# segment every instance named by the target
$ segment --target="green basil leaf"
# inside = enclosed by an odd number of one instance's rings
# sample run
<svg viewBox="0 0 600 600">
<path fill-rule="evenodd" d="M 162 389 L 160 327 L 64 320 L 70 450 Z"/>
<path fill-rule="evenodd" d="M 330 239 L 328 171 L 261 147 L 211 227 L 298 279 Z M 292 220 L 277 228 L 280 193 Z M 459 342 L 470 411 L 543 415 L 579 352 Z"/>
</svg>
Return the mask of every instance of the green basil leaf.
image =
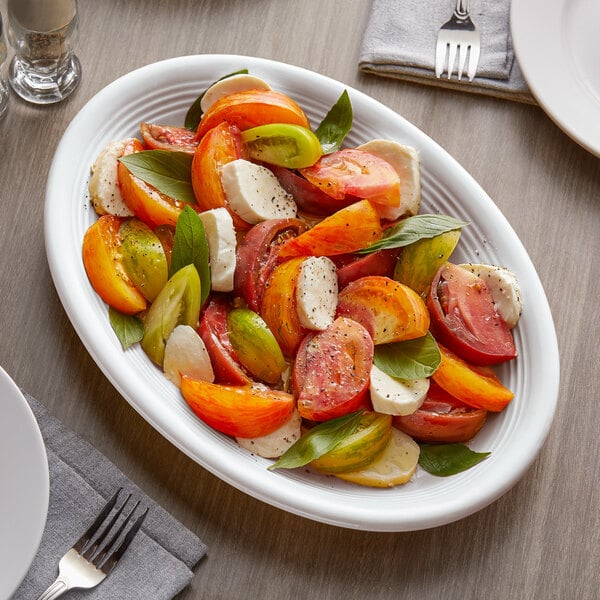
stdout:
<svg viewBox="0 0 600 600">
<path fill-rule="evenodd" d="M 279 468 L 296 468 L 305 465 L 329 452 L 344 439 L 355 432 L 360 423 L 363 411 L 359 410 L 355 412 L 318 424 L 300 438 L 273 464 L 268 467 L 269 471 Z"/>
<path fill-rule="evenodd" d="M 428 332 L 425 336 L 416 339 L 379 345 L 375 347 L 374 363 L 377 367 L 390 376 L 401 379 L 418 379 L 431 376 L 437 369 L 441 361 L 441 353 L 432 335 Z"/>
<path fill-rule="evenodd" d="M 189 203 L 196 203 L 191 181 L 191 167 L 193 156 L 182 152 L 163 150 L 147 150 L 123 156 L 119 160 L 127 167 L 130 172 L 169 197 Z"/>
<path fill-rule="evenodd" d="M 144 330 L 142 320 L 138 317 L 134 315 L 127 315 L 109 307 L 109 321 L 123 348 L 125 350 L 142 339 Z"/>
<path fill-rule="evenodd" d="M 433 238 L 443 233 L 465 227 L 468 223 L 446 215 L 426 214 L 421 214 L 406 218 L 394 226 L 389 228 L 381 239 L 368 247 L 358 251 L 358 253 L 363 254 L 371 253 L 384 248 L 395 248 L 407 246 L 421 239 L 428 238 Z"/>
<path fill-rule="evenodd" d="M 453 475 L 467 470 L 480 462 L 489 456 L 492 452 L 475 452 L 463 444 L 455 443 L 451 444 L 420 444 L 420 448 L 419 465 L 428 472 L 434 475 L 443 477 Z"/>
<path fill-rule="evenodd" d="M 344 91 L 317 128 L 315 134 L 321 144 L 323 154 L 328 154 L 338 150 L 341 146 L 344 139 L 352 127 L 353 119 L 353 112 L 351 102 L 347 90 Z"/>
<path fill-rule="evenodd" d="M 211 287 L 208 244 L 203 224 L 198 214 L 189 206 L 185 206 L 178 219 L 174 237 L 169 278 L 173 276 L 178 270 L 190 264 L 195 266 L 200 278 L 201 286 L 201 305 L 203 304 L 210 292 Z"/>
<path fill-rule="evenodd" d="M 201 107 L 201 102 L 206 92 L 206 89 L 191 105 L 186 114 L 184 121 L 184 127 L 191 131 L 195 131 L 199 124 L 203 113 Z M 241 70 L 225 75 L 211 84 L 208 89 L 217 82 L 232 76 L 240 74 L 248 74 L 248 69 L 241 69 Z"/>
</svg>

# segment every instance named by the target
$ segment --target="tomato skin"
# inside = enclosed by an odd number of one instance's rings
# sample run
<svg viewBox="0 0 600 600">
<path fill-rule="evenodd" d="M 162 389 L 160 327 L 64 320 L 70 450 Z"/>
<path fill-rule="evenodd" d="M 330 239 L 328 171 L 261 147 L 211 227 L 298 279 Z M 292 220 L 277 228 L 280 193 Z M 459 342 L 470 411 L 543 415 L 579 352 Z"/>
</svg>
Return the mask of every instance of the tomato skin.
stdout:
<svg viewBox="0 0 600 600">
<path fill-rule="evenodd" d="M 203 114 L 196 133 L 196 139 L 201 140 L 208 131 L 222 122 L 227 122 L 236 126 L 242 131 L 262 125 L 277 123 L 288 123 L 310 128 L 310 124 L 304 112 L 296 102 L 283 93 L 272 90 L 247 90 L 227 95 L 219 99 Z"/>
<path fill-rule="evenodd" d="M 273 165 L 268 165 L 269 169 L 274 173 L 282 187 L 293 196 L 299 211 L 304 214 L 316 216 L 328 216 L 345 207 L 358 201 L 359 198 L 348 195 L 340 200 L 333 198 L 293 170 L 286 168 Z"/>
<path fill-rule="evenodd" d="M 415 440 L 426 443 L 463 443 L 472 439 L 480 430 L 486 421 L 487 411 L 468 406 L 453 397 L 436 383 L 431 381 L 428 395 L 419 409 L 410 415 L 393 417 L 393 423 L 397 428 L 411 436 Z"/>
<path fill-rule="evenodd" d="M 192 379 L 184 375 L 181 380 L 181 392 L 186 401 L 195 414 L 211 427 L 227 435 L 244 438 L 252 438 L 267 435 L 281 426 L 291 417 L 295 404 L 293 396 L 284 392 L 272 390 L 263 386 L 237 386 L 221 385 Z"/>
<path fill-rule="evenodd" d="M 143 122 L 140 125 L 140 132 L 146 148 L 185 152 L 189 154 L 194 154 L 198 143 L 195 137 L 195 133 L 187 129 L 180 127 L 159 125 Z"/>
<path fill-rule="evenodd" d="M 218 124 L 203 137 L 196 150 L 192 163 L 191 174 L 192 186 L 200 211 L 223 207 L 228 209 L 232 217 L 236 230 L 247 230 L 251 226 L 230 209 L 222 186 L 220 173 L 222 166 L 237 159 L 247 157 L 245 148 L 239 128 L 225 122 Z"/>
<path fill-rule="evenodd" d="M 337 314 L 350 317 L 361 323 L 371 334 L 376 345 L 419 338 L 427 333 L 430 323 L 429 314 L 422 298 L 412 289 L 387 277 L 371 275 L 352 281 L 339 293 L 338 300 Z"/>
<path fill-rule="evenodd" d="M 433 335 L 454 352 L 467 361 L 479 365 L 493 365 L 513 359 L 517 354 L 512 334 L 506 323 L 496 310 L 491 292 L 485 282 L 474 274 L 456 265 L 445 263 L 438 271 L 433 279 L 427 299 L 427 305 L 431 315 Z"/>
<path fill-rule="evenodd" d="M 366 276 L 371 275 L 385 276 L 391 278 L 401 249 L 384 249 L 364 255 L 356 254 L 348 254 L 335 256 L 331 258 L 337 267 L 338 283 L 340 290 L 351 282 Z"/>
<path fill-rule="evenodd" d="M 282 263 L 273 270 L 268 280 L 262 298 L 260 314 L 272 332 L 280 346 L 285 356 L 293 357 L 307 331 L 301 325 L 297 309 L 296 288 L 301 266 L 304 258 L 300 257 Z"/>
<path fill-rule="evenodd" d="M 298 219 L 272 219 L 260 223 L 252 227 L 245 235 L 243 239 L 238 245 L 236 251 L 236 267 L 234 277 L 234 290 L 236 294 L 241 295 L 252 310 L 259 313 L 266 284 L 278 262 L 279 250 L 285 240 L 296 236 L 306 230 L 305 224 Z"/>
<path fill-rule="evenodd" d="M 380 239 L 382 234 L 381 224 L 377 212 L 368 200 L 361 200 L 325 218 L 310 229 L 296 238 L 288 240 L 280 250 L 280 257 L 285 258 L 300 256 L 332 256 L 354 252 L 366 247 Z"/>
<path fill-rule="evenodd" d="M 347 148 L 325 155 L 311 167 L 300 169 L 300 173 L 309 181 L 321 189 L 325 193 L 335 199 L 343 199 L 348 195 L 371 200 L 376 203 L 393 206 L 400 206 L 400 179 L 398 174 L 388 162 L 379 157 L 359 149 Z"/>
<path fill-rule="evenodd" d="M 119 186 L 124 201 L 133 213 L 142 221 L 152 228 L 162 225 L 176 225 L 179 215 L 185 206 L 185 202 L 169 197 L 131 173 L 125 165 L 119 161 L 117 169 Z M 125 148 L 124 154 L 130 154 L 144 150 L 142 143 L 138 140 L 132 140 Z"/>
<path fill-rule="evenodd" d="M 433 373 L 432 378 L 436 383 L 450 394 L 468 406 L 494 412 L 498 412 L 504 409 L 514 397 L 513 393 L 501 383 L 497 376 L 490 367 L 471 365 L 438 342 L 438 347 L 441 354 L 441 362 L 437 370 Z"/>
<path fill-rule="evenodd" d="M 297 352 L 293 370 L 293 390 L 298 402 L 298 411 L 302 417 L 314 421 L 324 421 L 350 413 L 364 406 L 368 395 L 369 375 L 372 363 L 374 350 L 373 342 L 367 330 L 357 322 L 340 316 L 325 330 L 307 335 L 303 340 Z"/>
<path fill-rule="evenodd" d="M 103 215 L 93 224 L 89 227 L 84 236 L 82 247 L 82 256 L 85 269 L 93 288 L 108 305 L 125 314 L 135 314 L 145 309 L 147 305 L 146 299 L 136 287 L 126 271 L 120 253 L 121 240 L 119 231 L 123 219 L 112 215 Z"/>
<path fill-rule="evenodd" d="M 225 298 L 215 295 L 210 298 L 202 312 L 198 331 L 205 345 L 210 358 L 215 376 L 215 382 L 224 384 L 241 385 L 249 384 L 252 380 L 239 361 L 228 337 L 227 316 L 229 305 Z"/>
</svg>

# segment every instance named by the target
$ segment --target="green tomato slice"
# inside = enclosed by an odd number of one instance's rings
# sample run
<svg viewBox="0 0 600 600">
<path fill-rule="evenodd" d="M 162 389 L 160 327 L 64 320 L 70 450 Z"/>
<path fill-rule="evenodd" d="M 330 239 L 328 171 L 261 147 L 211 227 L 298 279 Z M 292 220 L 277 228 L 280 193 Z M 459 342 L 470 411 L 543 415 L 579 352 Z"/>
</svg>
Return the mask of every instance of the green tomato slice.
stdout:
<svg viewBox="0 0 600 600">
<path fill-rule="evenodd" d="M 408 286 L 424 297 L 428 294 L 429 288 L 435 275 L 440 267 L 447 261 L 458 243 L 461 233 L 460 228 L 443 233 L 432 238 L 424 238 L 404 247 L 395 267 L 394 276 L 395 280 Z"/>
<path fill-rule="evenodd" d="M 251 159 L 277 166 L 295 169 L 311 166 L 322 156 L 322 150 L 320 142 L 313 132 L 306 128 L 298 125 L 281 123 L 283 124 L 268 124 L 245 130 L 242 134 L 243 139 L 246 144 Z"/>
<path fill-rule="evenodd" d="M 273 334 L 263 319 L 255 312 L 246 308 L 231 309 L 227 316 L 227 320 L 229 339 L 240 362 L 257 378 L 271 384 L 278 383 L 286 364 L 282 351 Z"/>
<path fill-rule="evenodd" d="M 163 247 L 159 239 L 148 225 L 136 219 L 132 219 L 122 222 L 119 231 L 122 241 L 120 248 L 124 267 L 134 284 L 149 302 L 153 302 L 168 280 L 168 267 L 167 258 Z"/>
<path fill-rule="evenodd" d="M 323 473 L 333 474 L 354 471 L 361 469 L 372 463 L 384 450 L 389 442 L 392 431 L 392 416 L 371 412 L 364 412 L 356 431 L 342 440 L 330 451 L 310 463 L 315 469 Z"/>
<path fill-rule="evenodd" d="M 196 328 L 198 324 L 201 302 L 201 287 L 199 275 L 194 265 L 187 265 L 176 272 L 168 281 L 158 295 L 148 311 L 144 319 L 144 332 L 141 342 L 141 346 L 151 360 L 161 367 L 164 359 L 165 345 L 171 333 L 177 325 L 187 325 Z"/>
</svg>

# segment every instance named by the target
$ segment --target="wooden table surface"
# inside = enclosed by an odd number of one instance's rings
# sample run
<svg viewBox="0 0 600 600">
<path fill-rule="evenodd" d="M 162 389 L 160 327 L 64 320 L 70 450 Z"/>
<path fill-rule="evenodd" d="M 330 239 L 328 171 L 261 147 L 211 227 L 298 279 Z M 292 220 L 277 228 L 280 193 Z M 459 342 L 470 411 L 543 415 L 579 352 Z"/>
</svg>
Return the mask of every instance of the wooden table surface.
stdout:
<svg viewBox="0 0 600 600">
<path fill-rule="evenodd" d="M 170 0 L 120 1 L 80 2 L 81 31 L 76 49 L 84 70 L 81 85 L 69 100 L 49 108 L 27 105 L 12 95 L 8 116 L 0 123 L 0 278 L 0 363 L 21 387 L 45 403 L 53 414 L 97 447 L 140 486 L 208 544 L 209 552 L 197 567 L 193 581 L 179 599 L 409 599 L 589 599 L 598 597 L 600 550 L 600 427 L 598 361 L 599 319 L 594 316 L 600 292 L 600 162 L 561 132 L 539 107 L 362 75 L 357 69 L 360 46 L 371 3 L 364 0 Z M 52 282 L 44 250 L 43 217 L 45 183 L 54 151 L 69 122 L 92 96 L 116 78 L 140 66 L 166 58 L 199 53 L 246 54 L 290 63 L 328 75 L 371 95 L 414 123 L 454 156 L 484 188 L 515 228 L 540 275 L 553 313 L 561 356 L 561 382 L 556 416 L 548 438 L 536 461 L 521 481 L 492 505 L 461 521 L 433 529 L 406 533 L 371 533 L 338 528 L 291 515 L 245 495 L 194 463 L 157 433 L 120 396 L 87 353 L 66 316 Z M 5 0 L 0 5 L 6 17 Z"/>
</svg>

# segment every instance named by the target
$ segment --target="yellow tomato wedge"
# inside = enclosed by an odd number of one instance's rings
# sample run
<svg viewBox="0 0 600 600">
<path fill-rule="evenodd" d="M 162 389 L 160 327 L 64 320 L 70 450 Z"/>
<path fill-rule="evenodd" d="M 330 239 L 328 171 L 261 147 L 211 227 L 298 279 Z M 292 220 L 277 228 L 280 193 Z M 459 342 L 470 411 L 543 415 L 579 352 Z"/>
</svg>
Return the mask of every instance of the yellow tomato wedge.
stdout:
<svg viewBox="0 0 600 600">
<path fill-rule="evenodd" d="M 345 438 L 330 451 L 310 463 L 318 472 L 333 474 L 355 471 L 370 464 L 381 454 L 388 444 L 392 431 L 392 420 L 390 415 L 385 415 L 372 412 L 367 412 L 362 415 L 360 423 L 356 431 L 351 435 Z"/>
<path fill-rule="evenodd" d="M 343 473 L 336 473 L 335 476 L 346 481 L 364 486 L 385 488 L 406 483 L 410 480 L 416 470 L 420 451 L 419 446 L 410 436 L 393 427 L 391 436 L 387 446 L 379 457 L 369 465 L 359 470 Z"/>
</svg>

